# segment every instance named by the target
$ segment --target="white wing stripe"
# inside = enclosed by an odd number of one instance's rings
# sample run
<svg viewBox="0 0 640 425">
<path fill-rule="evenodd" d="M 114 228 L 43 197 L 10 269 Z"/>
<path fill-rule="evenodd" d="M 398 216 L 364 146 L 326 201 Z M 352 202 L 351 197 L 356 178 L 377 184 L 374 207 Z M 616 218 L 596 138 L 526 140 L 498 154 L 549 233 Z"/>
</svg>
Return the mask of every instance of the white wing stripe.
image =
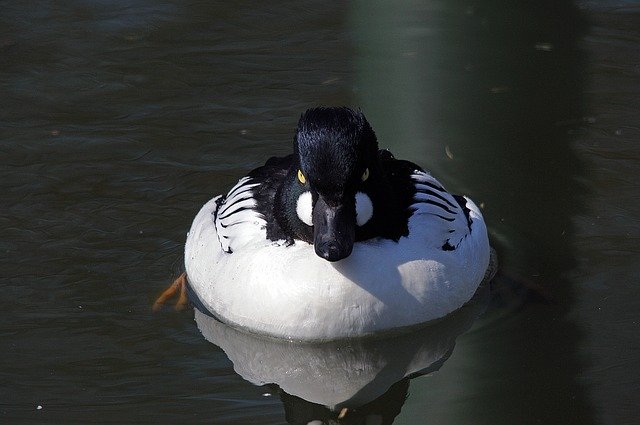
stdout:
<svg viewBox="0 0 640 425">
<path fill-rule="evenodd" d="M 434 242 L 439 240 L 443 250 L 450 251 L 457 249 L 460 242 L 470 234 L 470 228 L 464 211 L 454 196 L 447 192 L 437 180 L 427 173 L 416 171 L 411 177 L 416 191 L 413 197 L 413 203 L 410 207 L 412 211 L 412 217 L 418 217 L 422 215 L 431 215 L 441 220 L 434 221 L 429 236 L 435 238 Z"/>
<path fill-rule="evenodd" d="M 256 202 L 253 197 L 246 197 L 239 199 L 235 200 L 231 204 L 227 205 L 219 212 L 217 216 L 218 220 L 224 220 L 241 210 L 251 208 L 255 208 Z"/>
<path fill-rule="evenodd" d="M 259 183 L 255 183 L 247 184 L 251 179 L 248 177 L 244 177 L 239 180 L 237 184 L 230 189 L 227 195 L 227 198 L 231 198 L 235 196 L 237 194 L 236 191 L 241 188 L 245 187 L 249 189 L 259 185 Z"/>
<path fill-rule="evenodd" d="M 266 224 L 262 215 L 255 210 L 257 202 L 253 196 L 253 188 L 257 187 L 261 183 L 249 183 L 253 180 L 249 177 L 244 177 L 230 190 L 227 196 L 215 212 L 213 217 L 214 223 L 220 244 L 223 250 L 228 253 L 232 253 L 236 246 L 239 246 L 256 238 L 266 237 L 266 235 L 262 235 Z"/>
</svg>

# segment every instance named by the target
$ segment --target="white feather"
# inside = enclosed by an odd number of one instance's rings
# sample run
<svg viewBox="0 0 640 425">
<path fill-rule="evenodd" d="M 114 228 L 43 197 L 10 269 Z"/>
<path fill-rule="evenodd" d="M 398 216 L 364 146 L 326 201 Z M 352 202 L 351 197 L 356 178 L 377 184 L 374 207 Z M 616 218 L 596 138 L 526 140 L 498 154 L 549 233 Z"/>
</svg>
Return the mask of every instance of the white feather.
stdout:
<svg viewBox="0 0 640 425">
<path fill-rule="evenodd" d="M 356 213 L 356 221 L 358 226 L 362 226 L 370 220 L 373 215 L 373 205 L 371 200 L 369 196 L 362 192 L 357 192 L 355 197 Z"/>
<path fill-rule="evenodd" d="M 312 218 L 313 210 L 312 195 L 310 191 L 304 191 L 299 197 L 297 201 L 296 208 L 296 212 L 301 221 L 309 226 L 313 226 Z"/>
</svg>

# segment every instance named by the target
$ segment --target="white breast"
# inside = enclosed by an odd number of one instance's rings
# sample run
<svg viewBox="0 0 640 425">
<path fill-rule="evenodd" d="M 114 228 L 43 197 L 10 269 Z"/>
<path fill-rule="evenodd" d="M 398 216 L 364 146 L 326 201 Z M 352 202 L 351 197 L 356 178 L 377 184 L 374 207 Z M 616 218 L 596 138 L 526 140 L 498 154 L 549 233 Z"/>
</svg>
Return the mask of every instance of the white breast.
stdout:
<svg viewBox="0 0 640 425">
<path fill-rule="evenodd" d="M 264 224 L 257 215 L 245 218 L 247 223 L 234 230 L 242 241 L 241 247 L 229 254 L 222 249 L 213 217 L 217 207 L 216 198 L 208 202 L 197 215 L 188 236 L 185 251 L 186 269 L 190 284 L 205 306 L 222 321 L 250 331 L 280 337 L 304 340 L 321 340 L 363 335 L 384 330 L 418 324 L 440 318 L 460 307 L 471 298 L 482 279 L 489 262 L 489 246 L 485 224 L 478 210 L 472 202 L 473 231 L 452 251 L 443 251 L 431 236 L 433 217 L 427 210 L 413 215 L 409 221 L 410 237 L 402 237 L 397 243 L 383 238 L 355 243 L 351 256 L 334 264 L 317 257 L 312 245 L 298 241 L 291 246 L 267 240 Z"/>
</svg>

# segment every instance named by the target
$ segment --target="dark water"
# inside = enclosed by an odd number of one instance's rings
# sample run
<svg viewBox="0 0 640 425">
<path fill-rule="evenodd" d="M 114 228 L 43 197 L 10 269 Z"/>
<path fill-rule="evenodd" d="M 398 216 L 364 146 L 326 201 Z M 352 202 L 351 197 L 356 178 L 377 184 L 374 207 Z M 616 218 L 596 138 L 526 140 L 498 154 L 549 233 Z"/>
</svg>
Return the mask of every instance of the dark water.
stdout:
<svg viewBox="0 0 640 425">
<path fill-rule="evenodd" d="M 384 2 L 157 2 L 143 1 L 0 2 L 0 348 L 0 422 L 7 423 L 307 423 L 315 419 L 348 423 L 473 424 L 635 424 L 639 422 L 640 354 L 640 199 L 640 4 L 629 1 L 591 2 L 432 1 L 394 5 Z M 434 329 L 424 330 L 408 339 L 312 348 L 249 340 L 193 319 L 194 312 L 151 314 L 154 297 L 181 271 L 184 236 L 198 207 L 269 156 L 288 153 L 298 115 L 309 106 L 319 105 L 360 105 L 376 130 L 382 145 L 430 169 L 453 191 L 466 193 L 482 204 L 503 266 L 489 302 Z M 342 406 L 351 408 L 338 420 Z"/>
</svg>

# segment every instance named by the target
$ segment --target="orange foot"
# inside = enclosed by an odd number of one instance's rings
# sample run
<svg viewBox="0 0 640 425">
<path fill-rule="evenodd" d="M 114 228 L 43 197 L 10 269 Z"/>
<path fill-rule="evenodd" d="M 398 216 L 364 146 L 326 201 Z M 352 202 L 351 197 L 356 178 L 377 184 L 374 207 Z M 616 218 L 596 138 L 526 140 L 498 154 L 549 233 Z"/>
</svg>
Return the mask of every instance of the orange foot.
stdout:
<svg viewBox="0 0 640 425">
<path fill-rule="evenodd" d="M 175 310 L 180 311 L 186 308 L 188 304 L 187 287 L 187 275 L 184 271 L 179 277 L 175 279 L 173 283 L 157 298 L 152 307 L 153 311 L 159 311 L 169 299 L 174 297 L 179 292 L 178 300 L 176 302 L 174 306 Z"/>
</svg>

